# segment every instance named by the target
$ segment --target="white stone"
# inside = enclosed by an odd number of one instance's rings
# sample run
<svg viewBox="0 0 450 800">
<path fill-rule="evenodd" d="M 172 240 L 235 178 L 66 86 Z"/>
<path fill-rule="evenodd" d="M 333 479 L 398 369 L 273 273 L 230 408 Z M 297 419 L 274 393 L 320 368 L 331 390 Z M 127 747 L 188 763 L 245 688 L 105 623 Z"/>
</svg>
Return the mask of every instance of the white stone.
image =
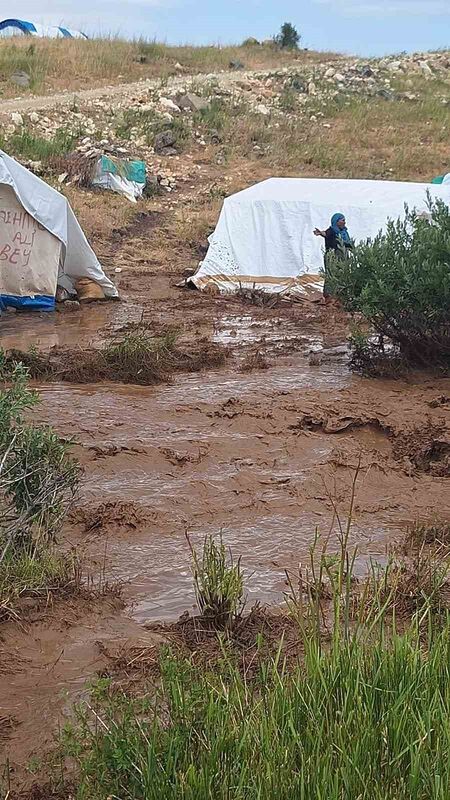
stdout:
<svg viewBox="0 0 450 800">
<path fill-rule="evenodd" d="M 334 80 L 339 83 L 345 83 L 345 77 L 340 73 L 336 73 L 334 76 Z"/>
<path fill-rule="evenodd" d="M 255 110 L 256 112 L 265 116 L 271 115 L 270 114 L 270 110 L 266 105 L 262 104 L 258 104 L 257 106 L 256 104 Z"/>
<path fill-rule="evenodd" d="M 39 122 L 40 118 L 38 114 L 36 112 L 32 112 L 30 115 L 30 121 L 35 124 Z"/>
<path fill-rule="evenodd" d="M 169 98 L 161 97 L 159 103 L 160 101 L 160 105 L 168 111 L 170 111 L 174 113 L 181 113 L 181 109 Z"/>
<path fill-rule="evenodd" d="M 325 73 L 324 77 L 327 79 L 333 78 L 335 75 L 336 74 L 334 69 L 330 67 L 327 70 Z"/>
<path fill-rule="evenodd" d="M 427 61 L 420 61 L 419 64 L 420 68 L 425 75 L 429 75 L 429 76 L 433 75 L 433 72 L 430 66 Z"/>
<path fill-rule="evenodd" d="M 402 66 L 402 62 L 400 61 L 392 61 L 394 62 L 389 62 L 387 66 L 387 69 L 392 72 L 396 72 L 400 70 Z"/>
<path fill-rule="evenodd" d="M 22 126 L 24 124 L 22 115 L 18 112 L 13 112 L 11 115 L 11 119 L 14 124 L 14 125 L 18 125 Z"/>
</svg>

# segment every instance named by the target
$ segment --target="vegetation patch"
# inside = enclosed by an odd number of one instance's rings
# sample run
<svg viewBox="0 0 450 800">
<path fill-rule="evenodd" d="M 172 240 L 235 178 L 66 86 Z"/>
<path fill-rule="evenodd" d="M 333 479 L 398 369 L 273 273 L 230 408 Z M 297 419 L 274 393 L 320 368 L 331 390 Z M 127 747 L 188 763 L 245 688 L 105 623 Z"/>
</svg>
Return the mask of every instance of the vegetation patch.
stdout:
<svg viewBox="0 0 450 800">
<path fill-rule="evenodd" d="M 205 339 L 200 339 L 189 347 L 180 347 L 177 343 L 177 334 L 172 331 L 159 336 L 152 335 L 145 326 L 133 328 L 130 332 L 119 334 L 99 349 L 79 349 L 73 351 L 55 348 L 48 353 L 42 353 L 35 350 L 25 352 L 11 349 L 4 360 L 8 368 L 14 368 L 14 364 L 21 363 L 28 369 L 31 377 L 43 380 L 59 380 L 76 383 L 93 383 L 105 381 L 143 385 L 152 385 L 168 381 L 175 372 L 194 372 L 221 366 L 225 361 L 227 354 L 226 349 Z"/>
<path fill-rule="evenodd" d="M 407 211 L 405 220 L 390 221 L 385 234 L 380 233 L 374 240 L 358 246 L 348 259 L 335 260 L 330 269 L 330 278 L 334 293 L 343 303 L 346 310 L 363 314 L 378 336 L 378 340 L 367 343 L 361 337 L 357 340 L 353 365 L 361 371 L 372 374 L 385 363 L 400 370 L 402 361 L 407 365 L 423 368 L 438 367 L 447 370 L 450 366 L 450 212 L 445 203 L 439 200 L 432 202 L 430 198 L 427 219 L 413 211 Z"/>
<path fill-rule="evenodd" d="M 10 371 L 3 358 L 0 364 L 3 387 L 0 391 L 0 618 L 19 615 L 22 601 L 28 597 L 41 598 L 55 594 L 72 592 L 80 588 L 80 569 L 76 557 L 55 553 L 54 544 L 68 509 L 76 494 L 80 474 L 78 465 L 69 454 L 69 445 L 61 440 L 51 428 L 29 424 L 24 421 L 24 415 L 38 403 L 38 395 L 27 386 L 28 372 L 22 364 L 15 364 Z"/>
<path fill-rule="evenodd" d="M 340 537 L 340 552 L 332 554 L 313 545 L 309 567 L 300 572 L 297 586 L 289 577 L 290 592 L 287 598 L 288 646 L 282 637 L 272 656 L 264 649 L 264 627 L 248 626 L 254 638 L 246 644 L 244 619 L 239 611 L 244 591 L 239 566 L 226 556 L 222 541 L 206 540 L 201 556 L 193 551 L 194 577 L 200 614 L 197 620 L 197 640 L 191 639 L 191 655 L 166 647 L 138 648 L 120 657 L 121 669 L 144 679 L 137 692 L 127 693 L 105 676 L 94 685 L 90 703 L 78 707 L 76 723 L 65 728 L 62 744 L 64 754 L 78 764 L 79 781 L 75 796 L 80 800 L 114 796 L 124 798 L 194 798 L 200 800 L 242 798 L 269 800 L 297 797 L 366 800 L 394 798 L 398 800 L 444 800 L 450 781 L 448 725 L 450 634 L 447 564 L 426 560 L 417 568 L 399 563 L 374 568 L 361 584 L 354 575 L 355 553 L 347 549 L 351 516 Z M 205 637 L 216 638 L 216 659 L 201 663 L 197 656 Z M 187 616 L 171 627 L 179 633 L 195 631 Z M 238 631 L 244 632 L 240 652 L 235 646 Z M 224 599 L 228 624 L 224 627 Z M 294 661 L 288 654 L 294 645 Z"/>
</svg>

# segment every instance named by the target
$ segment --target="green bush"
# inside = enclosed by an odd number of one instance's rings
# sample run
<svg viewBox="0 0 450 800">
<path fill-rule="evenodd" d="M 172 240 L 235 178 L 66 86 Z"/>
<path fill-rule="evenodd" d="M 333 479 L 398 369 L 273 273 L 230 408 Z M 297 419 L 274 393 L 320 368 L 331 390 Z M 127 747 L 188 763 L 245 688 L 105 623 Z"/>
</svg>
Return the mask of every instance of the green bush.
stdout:
<svg viewBox="0 0 450 800">
<path fill-rule="evenodd" d="M 19 539 L 29 541 L 34 531 L 45 538 L 52 538 L 77 490 L 80 469 L 68 452 L 69 445 L 61 440 L 53 430 L 46 426 L 35 426 L 24 421 L 24 412 L 35 406 L 39 399 L 36 393 L 28 388 L 28 372 L 22 364 L 16 364 L 8 374 L 6 370 L 6 358 L 0 350 L 0 380 L 8 381 L 0 391 L 0 545 Z"/>
<path fill-rule="evenodd" d="M 426 219 L 407 209 L 404 220 L 390 221 L 384 234 L 380 233 L 376 238 L 358 246 L 349 259 L 330 261 L 330 284 L 333 292 L 343 303 L 346 310 L 362 313 L 380 337 L 379 353 L 383 353 L 388 341 L 407 363 L 421 367 L 431 365 L 450 366 L 450 214 L 445 202 L 429 200 L 430 219 Z"/>
<path fill-rule="evenodd" d="M 275 37 L 275 41 L 281 49 L 288 49 L 293 50 L 298 48 L 301 37 L 295 27 L 290 22 L 286 22 L 281 26 L 280 33 Z"/>
</svg>

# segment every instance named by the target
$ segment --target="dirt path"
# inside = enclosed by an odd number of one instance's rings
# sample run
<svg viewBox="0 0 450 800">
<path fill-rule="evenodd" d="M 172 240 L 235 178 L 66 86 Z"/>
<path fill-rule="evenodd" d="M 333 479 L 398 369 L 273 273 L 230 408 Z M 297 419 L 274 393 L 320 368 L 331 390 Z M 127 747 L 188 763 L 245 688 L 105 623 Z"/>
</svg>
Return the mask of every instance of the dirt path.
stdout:
<svg viewBox="0 0 450 800">
<path fill-rule="evenodd" d="M 48 110 L 73 105 L 74 97 L 80 102 L 101 99 L 109 100 L 130 98 L 145 91 L 150 92 L 161 87 L 161 79 L 145 79 L 130 83 L 103 86 L 74 92 L 68 91 L 45 96 L 28 97 L 21 97 L 5 100 L 0 100 L 0 115 L 15 112 L 27 112 Z M 274 70 L 261 70 L 256 72 L 252 71 L 224 72 L 192 75 L 184 74 L 169 78 L 165 84 L 169 95 L 181 87 L 185 87 L 194 82 L 200 86 L 207 83 L 214 82 L 223 88 L 232 89 L 235 84 L 261 75 L 270 74 Z"/>
</svg>

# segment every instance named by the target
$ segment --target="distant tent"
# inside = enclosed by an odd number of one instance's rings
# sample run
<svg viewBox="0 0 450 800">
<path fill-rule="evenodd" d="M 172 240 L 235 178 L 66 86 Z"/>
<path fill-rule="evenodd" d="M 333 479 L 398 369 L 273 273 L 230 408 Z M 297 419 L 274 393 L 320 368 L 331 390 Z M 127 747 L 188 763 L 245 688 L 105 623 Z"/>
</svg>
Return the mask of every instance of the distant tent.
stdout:
<svg viewBox="0 0 450 800">
<path fill-rule="evenodd" d="M 448 174 L 442 175 L 437 177 L 432 180 L 432 184 L 439 185 L 450 183 L 450 173 L 446 173 Z"/>
<path fill-rule="evenodd" d="M 0 35 L 8 35 L 6 36 L 21 34 L 31 36 L 55 38 L 88 38 L 84 33 L 72 30 L 65 27 L 55 26 L 48 26 L 12 18 L 6 19 L 0 22 Z"/>
<path fill-rule="evenodd" d="M 388 219 L 395 220 L 404 216 L 405 204 L 421 213 L 427 213 L 427 193 L 450 204 L 450 185 L 445 182 L 440 186 L 430 184 L 368 180 L 273 178 L 257 184 L 225 199 L 216 229 L 209 239 L 209 250 L 197 273 L 188 281 L 201 290 L 213 285 L 222 292 L 234 292 L 242 288 L 253 288 L 273 293 L 288 292 L 312 296 L 324 285 L 320 273 L 323 266 L 323 238 L 313 236 L 314 228 L 326 229 L 329 225 L 332 214 L 338 211 L 346 216 L 350 233 L 357 243 L 373 237 L 385 229 Z"/>
<path fill-rule="evenodd" d="M 56 293 L 58 285 L 71 294 L 80 279 L 87 279 L 100 287 L 105 297 L 118 297 L 117 289 L 105 274 L 95 254 L 89 244 L 66 198 L 5 153 L 0 150 L 0 305 L 50 311 L 54 310 Z"/>
</svg>

